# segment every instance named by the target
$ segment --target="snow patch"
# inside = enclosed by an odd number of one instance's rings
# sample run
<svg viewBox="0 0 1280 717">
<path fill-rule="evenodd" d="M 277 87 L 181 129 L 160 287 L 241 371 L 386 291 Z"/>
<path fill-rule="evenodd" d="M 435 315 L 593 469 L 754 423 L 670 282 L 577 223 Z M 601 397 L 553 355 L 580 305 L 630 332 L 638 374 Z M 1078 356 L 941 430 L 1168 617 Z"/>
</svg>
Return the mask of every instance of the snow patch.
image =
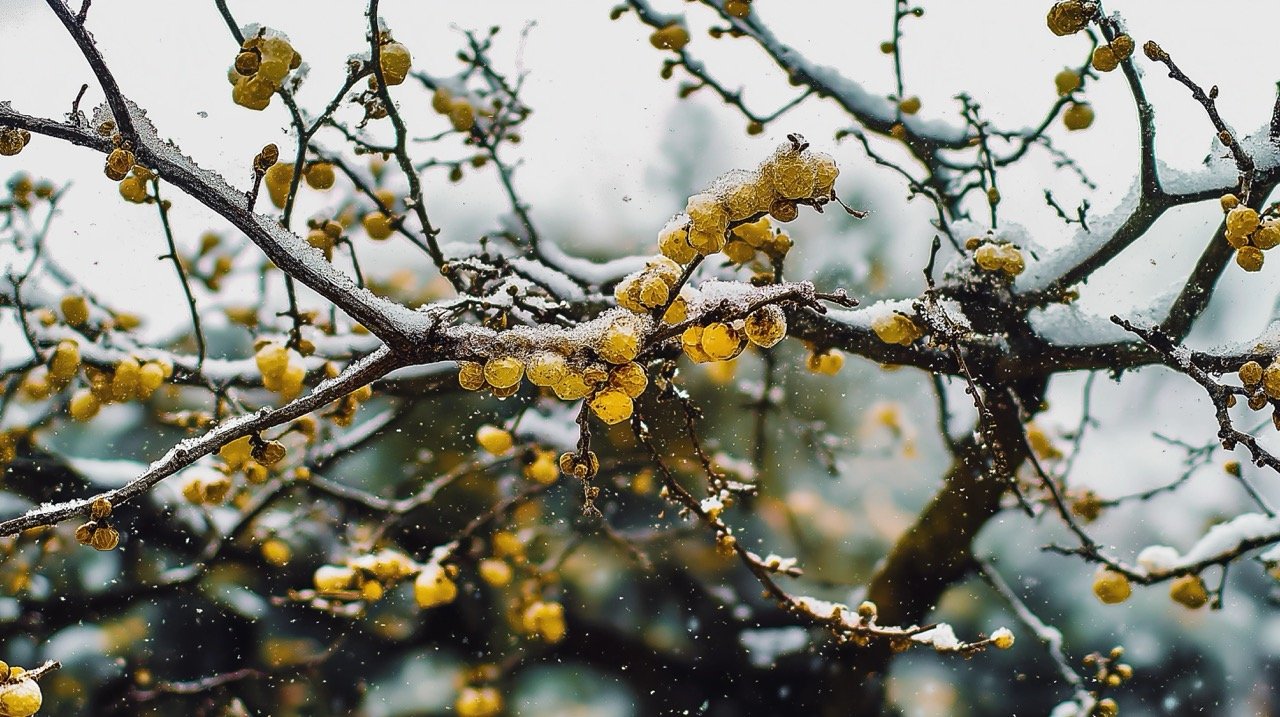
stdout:
<svg viewBox="0 0 1280 717">
<path fill-rule="evenodd" d="M 947 623 L 940 623 L 932 629 L 915 635 L 911 639 L 915 642 L 932 646 L 937 651 L 947 651 L 959 649 L 962 644 L 954 632 L 953 628 Z"/>
<path fill-rule="evenodd" d="M 1140 566 L 1150 574 L 1158 574 L 1171 572 L 1202 564 L 1225 560 L 1237 553 L 1248 544 L 1280 541 L 1280 517 L 1254 513 L 1246 513 L 1212 527 L 1184 554 L 1179 555 L 1175 549 L 1167 546 L 1152 546 L 1143 550 L 1137 558 Z M 1263 556 L 1272 555 L 1280 559 L 1280 549 L 1274 547 Z"/>
<path fill-rule="evenodd" d="M 809 646 L 809 634 L 804 628 L 796 626 L 778 628 L 745 629 L 739 636 L 739 640 L 748 653 L 748 658 L 754 666 L 761 668 L 771 667 L 780 656 L 801 651 Z"/>
</svg>

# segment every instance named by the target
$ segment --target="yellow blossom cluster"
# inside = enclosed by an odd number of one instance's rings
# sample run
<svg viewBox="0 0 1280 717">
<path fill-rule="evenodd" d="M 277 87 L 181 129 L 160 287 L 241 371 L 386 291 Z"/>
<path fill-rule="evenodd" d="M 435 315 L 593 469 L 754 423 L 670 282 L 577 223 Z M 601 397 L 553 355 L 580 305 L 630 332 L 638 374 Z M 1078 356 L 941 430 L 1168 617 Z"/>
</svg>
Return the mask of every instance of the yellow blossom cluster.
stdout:
<svg viewBox="0 0 1280 717">
<path fill-rule="evenodd" d="M 219 471 L 227 475 L 240 471 L 249 483 L 261 483 L 266 481 L 269 472 L 268 465 L 258 460 L 269 461 L 275 457 L 277 463 L 284 455 L 276 456 L 280 452 L 274 447 L 280 445 L 276 442 L 264 442 L 256 447 L 251 437 L 245 436 L 222 445 L 217 454 L 222 463 L 219 467 Z M 306 421 L 312 421 L 309 417 Z"/>
<path fill-rule="evenodd" d="M 435 91 L 432 98 L 432 108 L 439 114 L 447 117 L 454 129 L 460 132 L 469 132 L 475 124 L 476 116 L 476 107 L 467 99 L 463 97 L 455 97 L 451 91 L 444 87 L 438 87 Z"/>
<path fill-rule="evenodd" d="M 431 568 L 442 569 L 437 565 L 420 566 L 408 556 L 393 549 L 383 549 L 351 557 L 341 565 L 321 565 L 313 574 L 313 585 L 319 596 L 360 599 L 371 602 L 379 600 L 387 590 L 414 575 L 421 579 L 422 574 Z M 422 598 L 418 596 L 419 605 L 429 607 Z M 415 582 L 415 596 L 420 591 Z"/>
<path fill-rule="evenodd" d="M 35 183 L 27 173 L 20 172 L 10 177 L 5 184 L 11 194 L 7 201 L 14 207 L 21 210 L 28 210 L 32 208 L 37 200 L 48 200 L 54 196 L 57 190 L 53 184 L 46 179 Z"/>
<path fill-rule="evenodd" d="M 129 202 L 139 204 L 145 203 L 150 197 L 147 188 L 147 183 L 153 179 L 154 175 L 151 171 L 139 165 L 135 165 L 130 169 L 130 174 L 119 181 L 118 190 L 122 198 Z"/>
<path fill-rule="evenodd" d="M 172 366 L 166 361 L 150 361 L 142 362 L 132 357 L 126 357 L 115 364 L 112 369 L 102 369 L 90 366 L 82 367 L 88 387 L 77 391 L 72 395 L 68 405 L 68 413 L 75 421 L 87 421 L 96 416 L 102 405 L 117 402 L 146 401 L 172 374 Z M 72 358 L 71 342 L 62 342 L 55 351 L 48 375 L 49 380 L 55 384 L 62 379 Z"/>
<path fill-rule="evenodd" d="M 643 393 L 649 383 L 643 367 L 635 362 L 652 322 L 647 318 L 622 309 L 615 309 L 590 322 L 568 330 L 517 328 L 495 335 L 487 347 L 485 361 L 459 361 L 458 381 L 467 390 L 487 389 L 500 398 L 513 395 L 526 379 L 535 386 L 548 390 L 562 400 L 588 399 L 589 408 L 603 421 L 612 424 L 628 419 L 633 411 L 633 400 Z"/>
<path fill-rule="evenodd" d="M 233 85 L 232 98 L 236 104 L 255 110 L 264 110 L 270 103 L 272 97 L 290 72 L 300 66 L 302 59 L 283 35 L 264 30 L 245 40 L 228 74 L 228 80 Z"/>
<path fill-rule="evenodd" d="M 1226 240 L 1236 251 L 1235 258 L 1238 265 L 1246 271 L 1253 272 L 1260 271 L 1264 262 L 1264 252 L 1280 245 L 1280 220 L 1273 216 L 1262 216 L 1254 209 L 1240 204 L 1239 199 L 1230 193 L 1221 198 L 1220 203 L 1226 213 L 1224 235 Z"/>
<path fill-rule="evenodd" d="M 277 342 L 262 342 L 256 347 L 255 358 L 256 365 L 262 377 L 264 387 L 273 392 L 277 393 L 285 400 L 290 400 L 300 394 L 307 374 L 307 370 L 300 354 Z"/>
<path fill-rule="evenodd" d="M 679 287 L 683 268 L 675 261 L 663 255 L 657 255 L 647 260 L 645 268 L 622 279 L 615 287 L 614 294 L 619 306 L 639 314 L 643 314 L 668 305 L 672 299 L 672 292 Z"/>
<path fill-rule="evenodd" d="M 735 321 L 712 321 L 702 325 L 689 326 L 681 335 L 681 343 L 686 356 L 698 363 L 733 360 L 750 343 L 763 348 L 771 348 L 785 337 L 788 329 L 786 315 L 782 308 L 774 304 L 767 304 L 751 312 L 743 319 Z"/>
<path fill-rule="evenodd" d="M 474 686 L 468 685 L 461 690 L 455 700 L 454 707 L 455 711 L 459 717 L 495 717 L 501 713 L 503 708 L 502 695 L 491 685 Z"/>
<path fill-rule="evenodd" d="M 230 477 L 225 473 L 210 469 L 192 469 L 185 472 L 181 489 L 183 497 L 189 502 L 196 505 L 214 505 L 221 504 L 226 498 L 232 485 Z"/>
<path fill-rule="evenodd" d="M 768 215 L 781 222 L 788 222 L 798 217 L 798 205 L 802 203 L 821 205 L 831 200 L 839 170 L 832 156 L 812 151 L 800 135 L 791 135 L 786 143 L 780 146 L 755 170 L 734 170 L 719 177 L 709 190 L 689 197 L 683 214 L 665 228 L 659 238 L 659 249 L 667 257 L 680 264 L 686 264 L 699 255 L 705 256 L 723 251 L 729 239 L 729 226 Z"/>
<path fill-rule="evenodd" d="M 885 343 L 908 346 L 925 334 L 923 328 L 919 326 L 913 318 L 901 312 L 894 311 L 885 314 L 872 321 L 871 327 L 878 339 Z"/>
<path fill-rule="evenodd" d="M 1280 400 L 1280 357 L 1274 357 L 1265 365 L 1255 360 L 1249 360 L 1240 365 L 1237 371 L 1237 375 L 1244 389 L 1248 407 L 1253 410 L 1258 411 L 1268 407 L 1272 401 Z M 1234 405 L 1236 398 L 1235 393 L 1227 396 L 1228 406 Z M 1280 418 L 1273 416 L 1273 421 L 1280 429 Z"/>
<path fill-rule="evenodd" d="M 1116 69 L 1120 63 L 1129 58 L 1135 50 L 1135 43 L 1129 35 L 1120 34 L 1107 44 L 1098 46 L 1094 51 L 1091 60 L 1092 66 L 1101 72 L 1110 72 Z"/>
<path fill-rule="evenodd" d="M 761 217 L 759 220 L 740 224 L 732 228 L 728 239 L 722 251 L 725 256 L 732 262 L 739 265 L 745 265 L 757 259 L 758 255 L 763 254 L 769 261 L 784 258 L 793 245 L 791 237 L 784 231 L 774 228 L 768 217 Z"/>
<path fill-rule="evenodd" d="M 4 717 L 31 717 L 41 708 L 43 701 L 42 692 L 37 682 L 29 676 L 24 667 L 10 666 L 0 660 L 0 714 Z"/>
<path fill-rule="evenodd" d="M 973 252 L 974 263 L 982 270 L 988 272 L 1002 272 L 1011 278 L 1021 274 L 1026 268 L 1025 259 L 1021 251 L 1011 243 L 993 240 L 985 237 L 973 237 L 966 241 L 966 247 Z"/>
</svg>

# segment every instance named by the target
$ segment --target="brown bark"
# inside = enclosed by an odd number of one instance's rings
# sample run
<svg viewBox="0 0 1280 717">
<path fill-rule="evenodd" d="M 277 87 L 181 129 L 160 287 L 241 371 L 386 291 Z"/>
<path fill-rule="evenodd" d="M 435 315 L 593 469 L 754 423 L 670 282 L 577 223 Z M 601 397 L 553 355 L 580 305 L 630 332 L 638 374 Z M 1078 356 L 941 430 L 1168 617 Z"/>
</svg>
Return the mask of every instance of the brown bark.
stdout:
<svg viewBox="0 0 1280 717">
<path fill-rule="evenodd" d="M 942 480 L 944 484 L 910 528 L 896 542 L 869 585 L 867 598 L 877 604 L 880 624 L 907 625 L 923 623 L 947 589 L 964 579 L 973 568 L 973 542 L 984 525 L 999 511 L 1002 497 L 1009 486 L 1009 476 L 995 474 L 989 449 L 970 436 L 958 444 L 953 462 Z M 841 649 L 837 663 L 842 667 L 828 678 L 824 691 L 822 713 L 824 717 L 877 715 L 884 711 L 884 680 L 894 654 L 886 644 L 878 643 L 864 647 L 850 646 Z M 990 392 L 987 404 L 993 418 L 992 425 L 1004 463 L 1012 473 L 1027 458 L 1018 407 L 1007 397 Z"/>
</svg>

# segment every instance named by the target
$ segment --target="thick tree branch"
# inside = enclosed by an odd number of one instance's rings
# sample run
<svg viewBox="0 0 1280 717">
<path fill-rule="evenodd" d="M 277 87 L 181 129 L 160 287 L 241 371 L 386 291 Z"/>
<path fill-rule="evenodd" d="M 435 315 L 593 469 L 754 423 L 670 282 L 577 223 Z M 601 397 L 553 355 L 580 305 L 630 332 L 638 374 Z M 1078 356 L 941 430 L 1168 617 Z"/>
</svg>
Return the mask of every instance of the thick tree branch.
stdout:
<svg viewBox="0 0 1280 717">
<path fill-rule="evenodd" d="M 115 80 L 91 35 L 84 26 L 84 16 L 75 16 L 63 0 L 46 0 L 47 4 L 67 30 L 91 68 L 106 98 L 107 102 L 116 121 L 116 126 L 125 139 L 136 142 L 137 133 L 126 100 Z M 86 13 L 90 3 L 86 2 L 81 11 Z"/>
<path fill-rule="evenodd" d="M 202 436 L 180 442 L 159 459 L 151 464 L 145 472 L 124 486 L 93 497 L 59 504 L 40 506 L 21 516 L 0 522 L 0 536 L 12 535 L 33 527 L 53 524 L 78 515 L 86 515 L 94 500 L 105 497 L 112 505 L 120 505 L 138 497 L 172 474 L 235 439 L 253 434 L 307 414 L 367 384 L 393 370 L 404 362 L 386 347 L 353 364 L 337 377 L 323 382 L 310 393 L 277 409 L 263 408 L 253 413 L 225 422 Z"/>
<path fill-rule="evenodd" d="M 386 342 L 401 351 L 413 352 L 431 329 L 432 321 L 428 315 L 411 310 L 356 286 L 352 279 L 325 261 L 321 252 L 278 224 L 274 219 L 250 211 L 247 196 L 226 183 L 222 177 L 201 168 L 170 145 L 161 142 L 151 130 L 140 135 L 134 150 L 140 164 L 153 170 L 165 180 L 222 217 L 244 233 L 282 270 L 326 298 Z M 68 141 L 106 153 L 113 149 L 110 141 L 89 129 L 20 114 L 0 104 L 0 123 Z M 134 117 L 140 130 L 150 125 L 143 117 Z"/>
</svg>

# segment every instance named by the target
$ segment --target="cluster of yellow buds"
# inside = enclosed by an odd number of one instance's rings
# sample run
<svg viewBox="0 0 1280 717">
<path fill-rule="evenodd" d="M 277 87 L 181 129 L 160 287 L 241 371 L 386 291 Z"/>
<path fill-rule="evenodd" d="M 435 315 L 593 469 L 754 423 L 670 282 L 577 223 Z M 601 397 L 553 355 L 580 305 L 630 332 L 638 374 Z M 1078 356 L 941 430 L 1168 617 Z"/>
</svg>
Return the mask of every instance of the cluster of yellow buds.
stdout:
<svg viewBox="0 0 1280 717">
<path fill-rule="evenodd" d="M 458 378 L 460 385 L 469 390 L 487 389 L 502 399 L 514 394 L 526 377 L 532 385 L 551 390 L 560 400 L 572 401 L 586 398 L 591 409 L 601 420 L 611 424 L 630 418 L 633 408 L 632 401 L 643 393 L 648 383 L 644 369 L 635 362 L 652 323 L 647 317 L 621 309 L 614 309 L 587 323 L 571 329 L 559 330 L 516 328 L 494 335 L 486 351 L 489 355 L 485 361 L 460 361 Z"/>
<path fill-rule="evenodd" d="M 23 667 L 11 666 L 0 660 L 0 715 L 7 717 L 29 717 L 41 709 L 43 699 L 42 692 L 38 684 Z"/>
<path fill-rule="evenodd" d="M 802 203 L 821 205 L 831 200 L 839 170 L 833 158 L 825 153 L 810 151 L 808 143 L 799 135 L 793 134 L 754 170 L 734 170 L 723 175 L 714 182 L 710 190 L 691 196 L 682 215 L 659 236 L 659 249 L 664 255 L 680 264 L 686 264 L 699 255 L 706 256 L 723 250 L 728 242 L 727 231 L 730 225 L 753 220 L 767 214 L 778 221 L 788 222 L 798 217 L 798 205 Z"/>
<path fill-rule="evenodd" d="M 577 452 L 563 452 L 558 459 L 558 465 L 562 473 L 583 480 L 589 479 L 598 473 L 600 465 L 599 458 L 595 452 L 589 450 L 585 454 Z"/>
<path fill-rule="evenodd" d="M 305 238 L 309 245 L 322 251 L 327 260 L 332 260 L 334 248 L 343 235 L 346 228 L 339 222 L 332 220 L 309 221 L 309 230 Z"/>
<path fill-rule="evenodd" d="M 985 272 L 1002 272 L 1010 277 L 1014 277 L 1022 273 L 1026 269 L 1025 259 L 1021 251 L 1013 244 L 1008 242 L 994 241 L 985 237 L 972 237 L 966 241 L 966 248 L 973 252 L 973 258 L 976 265 Z"/>
<path fill-rule="evenodd" d="M 924 330 L 909 316 L 899 311 L 892 311 L 876 318 L 871 322 L 871 327 L 878 339 L 885 343 L 908 346 L 924 335 Z"/>
<path fill-rule="evenodd" d="M 455 711 L 459 717 L 497 717 L 503 710 L 503 700 L 501 694 L 492 685 L 467 685 L 460 690 L 455 700 L 454 707 Z"/>
<path fill-rule="evenodd" d="M 264 387 L 271 391 L 279 394 L 285 400 L 290 400 L 300 394 L 303 387 L 307 371 L 300 354 L 276 342 L 264 341 L 255 346 L 255 361 L 263 380 Z"/>
<path fill-rule="evenodd" d="M 335 425 L 346 428 L 352 424 L 361 404 L 366 402 L 373 397 L 373 391 L 371 386 L 366 384 L 339 399 L 335 404 L 334 408 L 325 415 Z M 326 363 L 325 368 L 326 378 L 332 378 L 337 375 L 338 368 L 331 363 Z"/>
<path fill-rule="evenodd" d="M 63 389 L 73 380 L 80 368 L 80 356 L 77 342 L 68 338 L 60 342 L 54 351 L 48 366 L 38 366 L 27 372 L 19 386 L 19 392 L 22 398 L 29 401 L 40 401 L 48 398 L 54 391 Z"/>
<path fill-rule="evenodd" d="M 806 367 L 810 372 L 825 375 L 836 375 L 842 368 L 845 362 L 844 354 L 837 349 L 832 348 L 820 349 L 812 346 L 806 361 Z"/>
<path fill-rule="evenodd" d="M 269 468 L 257 458 L 268 460 L 275 458 L 277 462 L 284 457 L 280 454 L 283 446 L 277 442 L 265 442 L 255 445 L 252 437 L 244 436 L 223 445 L 218 452 L 218 456 L 222 461 L 219 471 L 227 475 L 240 471 L 250 483 L 262 483 L 268 478 Z"/>
<path fill-rule="evenodd" d="M 743 319 L 734 321 L 715 321 L 702 325 L 689 326 L 681 335 L 681 343 L 686 356 L 698 363 L 733 360 L 750 343 L 763 348 L 770 348 L 785 338 L 788 328 L 785 312 L 777 304 L 768 304 L 753 311 Z"/>
<path fill-rule="evenodd" d="M 294 163 L 274 163 L 265 169 L 263 176 L 263 183 L 274 206 L 281 209 L 285 207 L 292 183 L 295 167 Z M 331 188 L 337 179 L 332 163 L 322 162 L 310 162 L 304 166 L 301 177 L 309 187 L 321 191 Z M 338 236 L 342 235 L 340 230 Z"/>
<path fill-rule="evenodd" d="M 88 546 L 100 551 L 109 551 L 118 546 L 120 537 L 118 531 L 110 525 L 92 520 L 77 527 L 75 537 L 78 543 Z"/>
<path fill-rule="evenodd" d="M 644 314 L 667 305 L 671 302 L 672 293 L 679 285 L 683 268 L 675 261 L 663 255 L 657 255 L 647 260 L 644 269 L 624 277 L 615 287 L 614 294 L 619 306 L 639 314 Z"/>
<path fill-rule="evenodd" d="M 534 446 L 530 449 L 524 468 L 525 478 L 544 485 L 554 484 L 559 476 L 559 467 L 556 456 L 556 452 Z M 476 444 L 491 456 L 506 456 L 516 444 L 516 439 L 509 430 L 494 425 L 486 424 L 476 430 Z M 637 364 L 627 364 L 615 370 L 625 370 L 627 366 L 633 366 L 640 381 L 648 385 L 648 380 Z M 608 396 L 608 390 L 596 393 L 595 402 Z"/>
<path fill-rule="evenodd" d="M 354 556 L 341 565 L 325 565 L 318 567 L 313 576 L 313 582 L 316 592 L 323 596 L 343 598 L 354 597 L 370 602 L 379 600 L 387 590 L 426 568 L 415 563 L 409 556 L 392 549 L 382 549 L 371 553 Z"/>
<path fill-rule="evenodd" d="M 529 567 L 530 563 L 526 554 L 524 542 L 516 532 L 501 530 L 494 532 L 490 538 L 491 556 L 478 561 L 478 574 L 485 583 L 496 588 L 506 587 L 512 583 L 515 573 L 513 566 Z"/>
<path fill-rule="evenodd" d="M 1238 198 L 1232 194 L 1227 194 L 1220 198 L 1220 203 L 1226 215 L 1224 236 L 1226 240 L 1236 251 L 1235 259 L 1238 265 L 1246 271 L 1253 272 L 1260 271 L 1264 262 L 1264 252 L 1280 245 L 1280 220 L 1272 216 L 1263 217 L 1254 209 L 1241 205 Z"/>
<path fill-rule="evenodd" d="M 730 230 L 730 236 L 723 249 L 724 255 L 732 262 L 739 265 L 744 265 L 756 259 L 759 252 L 772 261 L 784 258 L 794 243 L 785 231 L 773 227 L 768 217 L 763 217 L 758 220 L 737 225 Z"/>
<path fill-rule="evenodd" d="M 5 184 L 10 193 L 10 198 L 6 200 L 0 200 L 0 209 L 10 206 L 25 210 L 30 209 L 38 199 L 48 200 L 56 193 L 56 187 L 46 179 L 34 183 L 28 174 L 20 172 L 12 176 Z"/>
<path fill-rule="evenodd" d="M 1094 680 L 1099 684 L 1109 688 L 1116 688 L 1133 678 L 1134 672 L 1132 666 L 1121 661 L 1125 650 L 1117 645 L 1105 656 L 1099 653 L 1092 653 L 1082 658 L 1082 663 L 1086 666 L 1094 669 Z M 1118 707 L 1114 700 L 1108 698 L 1098 701 L 1094 714 L 1105 716 L 1113 716 L 1118 714 Z"/>
<path fill-rule="evenodd" d="M 1050 30 L 1056 35 L 1063 36 L 1074 34 L 1085 29 L 1098 10 L 1097 5 L 1091 2 L 1086 2 L 1082 0 L 1062 0 L 1052 5 L 1047 15 L 1047 24 Z"/>
<path fill-rule="evenodd" d="M 1276 357 L 1265 367 L 1257 361 L 1251 360 L 1245 362 L 1237 369 L 1237 375 L 1247 392 L 1248 406 L 1253 410 L 1261 410 L 1267 406 L 1271 400 L 1280 400 L 1280 357 Z M 1234 402 L 1235 394 L 1228 396 L 1228 402 Z M 1276 418 L 1276 425 L 1280 430 L 1280 418 Z"/>
<path fill-rule="evenodd" d="M 1095 48 L 1090 62 L 1094 68 L 1102 72 L 1110 72 L 1116 69 L 1120 63 L 1129 58 L 1135 50 L 1135 44 L 1132 38 L 1126 34 L 1121 34 L 1105 45 L 1101 45 Z"/>
<path fill-rule="evenodd" d="M 476 107 L 465 97 L 455 97 L 451 91 L 441 85 L 434 91 L 432 99 L 432 107 L 439 114 L 447 117 L 454 129 L 460 132 L 469 132 L 475 124 L 476 114 Z"/>
<path fill-rule="evenodd" d="M 131 169 L 129 175 L 120 180 L 118 187 L 119 192 L 122 198 L 129 202 L 139 204 L 145 203 L 150 198 L 146 184 L 154 178 L 154 173 L 140 165 L 134 165 Z"/>
<path fill-rule="evenodd" d="M 540 600 L 535 600 L 527 605 L 521 615 L 521 626 L 524 633 L 528 636 L 553 644 L 562 640 L 567 632 L 564 609 L 563 605 L 557 602 Z"/>
<path fill-rule="evenodd" d="M 657 29 L 650 36 L 649 40 L 653 47 L 663 50 L 672 50 L 678 52 L 688 44 L 690 37 L 688 30 L 681 23 L 672 23 Z"/>
<path fill-rule="evenodd" d="M 690 326 L 681 335 L 682 348 L 687 356 L 698 363 L 729 360 L 736 357 L 745 346 L 743 334 L 731 324 L 720 322 L 714 322 L 704 326 Z"/>
<path fill-rule="evenodd" d="M 485 360 L 461 361 L 458 380 L 467 390 L 487 389 L 500 398 L 515 394 L 525 376 L 535 385 L 550 389 L 562 400 L 588 399 L 588 405 L 596 416 L 610 424 L 628 419 L 633 413 L 633 400 L 641 395 L 649 382 L 642 367 L 635 362 L 653 325 L 652 313 L 664 310 L 661 319 L 670 324 L 683 323 L 698 292 L 680 285 L 687 265 L 698 257 L 729 249 L 731 260 L 746 262 L 759 250 L 781 257 L 790 246 L 790 237 L 774 231 L 764 214 L 787 222 L 795 216 L 799 202 L 819 206 L 831 200 L 838 169 L 830 156 L 812 151 L 799 135 L 793 135 L 754 171 L 732 171 L 718 179 L 711 190 L 689 197 L 685 213 L 668 223 L 659 236 L 660 255 L 649 258 L 645 268 L 622 279 L 614 290 L 619 307 L 584 325 L 570 330 L 516 328 L 497 335 L 479 352 Z M 710 322 L 688 328 L 681 337 L 685 352 L 697 362 L 724 361 L 734 358 L 749 341 L 764 348 L 777 344 L 787 333 L 785 313 L 777 306 L 764 306 L 742 320 Z"/>
<path fill-rule="evenodd" d="M 285 36 L 276 32 L 269 32 L 264 29 L 245 40 L 228 74 L 229 82 L 233 85 L 232 98 L 235 103 L 247 108 L 260 111 L 269 106 L 272 97 L 290 72 L 300 66 L 302 61 L 301 55 L 295 51 Z"/>
<path fill-rule="evenodd" d="M 185 471 L 181 491 L 184 498 L 194 505 L 219 505 L 226 499 L 232 485 L 230 477 L 224 472 L 206 468 L 193 468 Z"/>
<path fill-rule="evenodd" d="M 73 393 L 68 405 L 69 416 L 78 421 L 87 421 L 96 416 L 102 405 L 115 402 L 143 401 L 148 400 L 167 378 L 172 377 L 173 367 L 166 361 L 147 361 L 141 364 L 136 358 L 128 357 L 119 361 L 110 371 L 86 366 L 83 371 L 89 387 Z M 78 348 L 74 349 L 75 357 L 69 346 L 74 342 L 61 342 L 55 352 L 48 376 L 51 381 L 60 382 L 73 358 L 78 358 Z"/>
<path fill-rule="evenodd" d="M 120 538 L 119 532 L 110 524 L 109 520 L 113 507 L 111 502 L 106 497 L 97 497 L 90 506 L 90 520 L 77 527 L 74 535 L 79 544 L 88 546 L 100 551 L 109 551 L 118 546 Z"/>
</svg>

